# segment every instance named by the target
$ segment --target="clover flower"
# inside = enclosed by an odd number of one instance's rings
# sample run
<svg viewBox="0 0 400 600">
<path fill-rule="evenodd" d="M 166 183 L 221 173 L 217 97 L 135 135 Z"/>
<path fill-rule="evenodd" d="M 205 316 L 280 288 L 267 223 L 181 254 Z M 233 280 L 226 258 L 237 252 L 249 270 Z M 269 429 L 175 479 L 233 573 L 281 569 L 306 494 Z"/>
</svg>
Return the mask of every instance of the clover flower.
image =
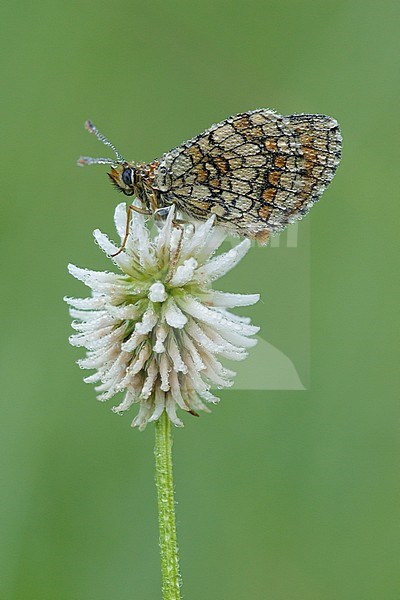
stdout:
<svg viewBox="0 0 400 600">
<path fill-rule="evenodd" d="M 256 344 L 256 339 L 250 338 L 260 330 L 251 324 L 249 319 L 230 313 L 229 308 L 254 304 L 260 299 L 258 294 L 233 294 L 212 290 L 212 283 L 233 268 L 249 250 L 250 242 L 246 239 L 225 253 L 213 256 L 227 236 L 223 230 L 214 226 L 214 216 L 203 223 L 174 226 L 174 207 L 156 233 L 151 234 L 142 215 L 135 212 L 132 218 L 128 240 L 123 252 L 112 258 L 118 249 L 99 229 L 93 233 L 97 243 L 119 268 L 122 273 L 98 272 L 69 265 L 69 272 L 92 289 L 91 297 L 81 299 L 65 298 L 73 318 L 72 327 L 78 332 L 70 337 L 70 344 L 87 348 L 86 357 L 77 361 L 81 368 L 96 370 L 83 381 L 97 384 L 98 400 L 105 401 L 124 391 L 123 400 L 112 411 L 122 413 L 136 403 L 141 406 L 131 425 L 143 430 L 148 422 L 158 420 L 164 411 L 176 426 L 184 425 L 175 412 L 178 407 L 197 416 L 197 410 L 209 411 L 206 405 L 220 401 L 210 389 L 231 387 L 235 373 L 221 364 L 219 358 L 242 361 L 247 355 L 246 349 Z M 122 241 L 125 232 L 127 215 L 125 202 L 115 209 L 115 224 Z"/>
</svg>

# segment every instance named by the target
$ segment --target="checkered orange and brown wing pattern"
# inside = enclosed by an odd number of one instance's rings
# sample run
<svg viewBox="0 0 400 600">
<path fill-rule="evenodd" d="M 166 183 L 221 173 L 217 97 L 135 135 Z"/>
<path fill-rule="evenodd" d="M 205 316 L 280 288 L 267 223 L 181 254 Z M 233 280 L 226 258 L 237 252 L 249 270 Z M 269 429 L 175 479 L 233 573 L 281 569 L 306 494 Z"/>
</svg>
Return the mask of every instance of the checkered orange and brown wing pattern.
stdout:
<svg viewBox="0 0 400 600">
<path fill-rule="evenodd" d="M 165 154 L 156 165 L 154 185 L 160 189 L 167 204 L 173 203 L 184 213 L 196 219 L 204 220 L 214 213 L 218 223 L 236 233 L 257 239 L 262 243 L 266 242 L 270 233 L 279 232 L 289 224 L 303 217 L 319 198 L 333 177 L 341 158 L 341 136 L 337 120 L 324 115 L 303 114 L 282 116 L 266 108 L 239 114 L 219 123 L 187 142 Z"/>
</svg>

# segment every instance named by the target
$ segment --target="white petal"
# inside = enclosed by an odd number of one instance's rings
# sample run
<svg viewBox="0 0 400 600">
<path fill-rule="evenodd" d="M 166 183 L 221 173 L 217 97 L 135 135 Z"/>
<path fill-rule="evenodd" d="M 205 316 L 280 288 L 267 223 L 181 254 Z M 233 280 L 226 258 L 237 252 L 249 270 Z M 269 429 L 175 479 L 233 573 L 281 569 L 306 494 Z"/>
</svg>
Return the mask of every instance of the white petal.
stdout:
<svg viewBox="0 0 400 600">
<path fill-rule="evenodd" d="M 114 360 L 117 355 L 119 351 L 119 347 L 117 343 L 106 351 L 98 354 L 89 352 L 84 359 L 78 359 L 77 364 L 83 369 L 98 369 L 104 366 L 109 362 Z"/>
<path fill-rule="evenodd" d="M 130 378 L 127 384 L 127 389 L 132 393 L 135 398 L 135 402 L 139 402 L 145 379 L 145 373 L 141 372 Z"/>
<path fill-rule="evenodd" d="M 187 367 L 183 361 L 177 344 L 173 335 L 171 335 L 168 340 L 168 353 L 171 358 L 173 362 L 173 366 L 176 372 L 188 373 L 186 372 L 188 371 Z"/>
<path fill-rule="evenodd" d="M 226 238 L 227 234 L 226 230 L 221 227 L 214 225 L 214 226 L 209 234 L 205 245 L 202 249 L 198 251 L 196 255 L 199 263 L 203 263 L 211 257 L 214 253 L 220 246 Z"/>
<path fill-rule="evenodd" d="M 141 321 L 136 323 L 135 328 L 135 332 L 139 334 L 146 334 L 152 331 L 156 324 L 157 324 L 158 318 L 152 306 L 149 306 L 143 315 Z"/>
<path fill-rule="evenodd" d="M 155 394 L 154 407 L 154 411 L 150 418 L 149 417 L 149 422 L 155 421 L 158 420 L 164 410 L 165 406 L 165 393 L 158 388 L 156 388 Z"/>
<path fill-rule="evenodd" d="M 164 341 L 166 340 L 168 333 L 166 328 L 164 324 L 161 324 L 163 323 L 157 325 L 156 332 L 156 342 L 154 346 L 153 347 L 153 351 L 157 353 L 161 353 L 166 351 L 165 350 Z"/>
<path fill-rule="evenodd" d="M 248 356 L 248 352 L 247 352 L 243 349 L 238 350 L 240 351 L 236 351 L 229 349 L 223 349 L 217 354 L 220 356 L 227 359 L 235 361 L 239 361 L 243 360 Z"/>
<path fill-rule="evenodd" d="M 140 334 L 137 332 L 133 332 L 131 336 L 121 345 L 121 349 L 128 352 L 133 352 L 147 337 L 146 335 Z"/>
<path fill-rule="evenodd" d="M 110 257 L 118 251 L 119 247 L 112 243 L 107 235 L 102 233 L 99 229 L 93 231 L 93 235 L 97 243 L 104 252 Z"/>
<path fill-rule="evenodd" d="M 236 375 L 236 372 L 233 371 L 224 367 L 216 358 L 211 355 L 207 355 L 204 359 L 206 364 L 206 368 L 205 375 L 210 379 L 217 385 L 225 385 L 219 382 L 217 378 L 227 381 L 229 387 L 234 383 L 230 379 Z"/>
<path fill-rule="evenodd" d="M 195 411 L 197 410 L 201 410 L 205 412 L 210 413 L 211 411 L 203 402 L 193 389 L 190 390 L 186 389 L 184 391 L 187 402 L 190 407 L 190 409 Z M 214 397 L 215 399 L 214 404 L 218 403 L 218 398 Z"/>
<path fill-rule="evenodd" d="M 143 385 L 141 392 L 141 397 L 146 400 L 151 394 L 156 380 L 158 375 L 158 367 L 155 360 L 152 360 L 150 364 L 147 369 L 147 377 Z"/>
<path fill-rule="evenodd" d="M 199 264 L 204 263 L 215 251 L 222 243 L 226 237 L 227 233 L 224 229 L 215 225 L 215 215 L 213 215 L 205 222 L 196 221 L 193 223 L 194 229 L 193 233 L 190 235 L 189 230 L 182 248 L 182 256 L 195 256 Z"/>
<path fill-rule="evenodd" d="M 126 323 L 122 323 L 119 327 L 115 328 L 114 326 L 88 332 L 85 335 L 85 345 L 87 349 L 102 352 L 108 347 L 116 345 L 119 347 L 125 335 L 127 327 Z"/>
<path fill-rule="evenodd" d="M 90 319 L 90 318 L 86 321 L 74 321 L 70 324 L 74 329 L 81 332 L 94 331 L 98 332 L 99 330 L 109 329 L 109 327 L 118 324 L 118 321 L 113 317 L 102 312 L 98 312 L 94 315 L 98 318 Z M 88 316 L 90 317 L 90 313 Z"/>
<path fill-rule="evenodd" d="M 188 373 L 187 375 L 190 379 L 196 392 L 200 393 L 200 391 L 209 391 L 210 385 L 205 382 L 195 367 L 195 366 L 189 355 L 186 359 L 187 359 Z"/>
<path fill-rule="evenodd" d="M 204 370 L 206 368 L 203 362 L 199 353 L 189 336 L 183 332 L 182 337 L 182 345 L 186 355 L 187 352 L 189 352 L 195 366 L 198 371 Z M 185 363 L 185 355 L 183 359 Z"/>
<path fill-rule="evenodd" d="M 215 222 L 216 216 L 212 215 L 206 222 L 201 222 L 199 221 L 194 224 L 194 229 L 192 234 L 189 239 L 185 240 L 185 243 L 183 244 L 182 251 L 185 255 L 197 256 L 205 246 L 207 242 L 207 240 Z"/>
<path fill-rule="evenodd" d="M 92 348 L 93 342 L 102 337 L 103 333 L 101 332 L 93 332 L 89 338 L 84 334 L 80 333 L 71 335 L 68 339 L 71 345 L 77 347 L 81 347 Z M 108 328 L 111 330 L 113 328 Z"/>
<path fill-rule="evenodd" d="M 188 405 L 182 397 L 180 387 L 178 375 L 174 370 L 171 370 L 170 375 L 170 385 L 171 387 L 170 392 L 174 400 L 180 408 L 186 410 L 190 409 Z"/>
<path fill-rule="evenodd" d="M 133 359 L 131 364 L 127 370 L 127 382 L 132 375 L 136 375 L 143 368 L 145 363 L 150 356 L 151 350 L 148 344 L 145 344 L 139 352 L 139 355 Z"/>
<path fill-rule="evenodd" d="M 76 309 L 81 310 L 92 310 L 99 309 L 103 307 L 106 301 L 105 296 L 102 295 L 100 296 L 85 298 L 79 298 L 64 297 L 64 301 L 68 303 L 68 304 Z"/>
<path fill-rule="evenodd" d="M 226 328 L 220 330 L 216 333 L 215 328 L 208 327 L 205 323 L 202 327 L 207 335 L 209 337 L 218 343 L 220 343 L 222 339 L 231 344 L 235 348 L 241 349 L 240 347 L 247 348 L 254 347 L 257 343 L 257 339 L 251 338 L 246 337 Z"/>
<path fill-rule="evenodd" d="M 193 363 L 187 367 L 189 367 L 188 373 L 188 377 L 191 381 L 192 387 L 199 396 L 208 402 L 218 403 L 220 399 L 215 396 L 209 391 L 210 385 L 206 384 L 200 376 L 194 367 Z"/>
<path fill-rule="evenodd" d="M 183 423 L 177 416 L 176 411 L 176 407 L 174 399 L 172 398 L 170 394 L 166 395 L 165 405 L 167 414 L 169 418 L 174 425 L 178 427 L 183 427 Z"/>
<path fill-rule="evenodd" d="M 128 410 L 135 401 L 135 398 L 130 391 L 127 391 L 123 400 L 118 406 L 114 406 L 112 409 L 113 412 L 118 414 Z"/>
<path fill-rule="evenodd" d="M 90 286 L 90 282 L 93 280 L 98 281 L 103 283 L 118 284 L 123 280 L 123 276 L 110 272 L 95 271 L 88 269 L 84 268 L 80 268 L 72 264 L 68 264 L 68 271 L 77 279 Z"/>
<path fill-rule="evenodd" d="M 209 403 L 218 404 L 220 401 L 220 399 L 207 390 L 197 390 L 200 397 Z"/>
<path fill-rule="evenodd" d="M 251 244 L 249 239 L 245 239 L 234 248 L 212 259 L 196 271 L 195 278 L 198 281 L 214 281 L 221 277 L 231 270 L 245 255 L 249 249 Z"/>
<path fill-rule="evenodd" d="M 102 310 L 81 310 L 70 308 L 69 313 L 72 318 L 77 319 L 83 321 L 95 321 L 102 315 L 107 314 Z"/>
<path fill-rule="evenodd" d="M 95 383 L 101 380 L 101 374 L 98 372 L 84 378 L 83 381 L 86 383 Z"/>
<path fill-rule="evenodd" d="M 75 278 L 84 282 L 85 284 L 88 279 L 97 279 L 100 281 L 110 283 L 118 283 L 122 276 L 108 271 L 96 271 L 85 268 L 81 268 L 71 263 L 68 266 L 68 270 Z"/>
<path fill-rule="evenodd" d="M 178 266 L 174 274 L 169 283 L 172 287 L 181 287 L 187 284 L 193 277 L 194 272 L 198 265 L 197 261 L 193 257 L 184 261 L 182 265 Z"/>
<path fill-rule="evenodd" d="M 209 330 L 205 331 L 206 327 L 203 323 L 201 328 L 200 325 L 191 319 L 188 326 L 185 329 L 192 338 L 196 344 L 208 352 L 214 353 L 226 358 L 234 360 L 242 360 L 247 357 L 247 353 L 242 346 L 236 346 L 228 342 L 219 334 L 215 331 Z"/>
<path fill-rule="evenodd" d="M 155 344 L 153 347 L 153 351 L 156 353 L 160 354 L 164 352 L 165 352 L 165 347 L 161 340 L 157 339 Z"/>
<path fill-rule="evenodd" d="M 187 321 L 187 317 L 183 313 L 177 305 L 172 297 L 169 297 L 163 306 L 163 313 L 166 321 L 171 327 L 179 329 L 183 328 Z"/>
<path fill-rule="evenodd" d="M 259 327 L 254 326 L 243 323 L 238 323 L 228 318 L 220 312 L 207 307 L 189 295 L 185 295 L 185 298 L 179 298 L 178 302 L 183 310 L 195 318 L 213 327 L 219 332 L 227 330 L 246 336 L 255 334 L 259 331 Z"/>
<path fill-rule="evenodd" d="M 144 271 L 154 269 L 157 263 L 157 257 L 155 256 L 154 245 L 150 237 L 148 228 L 146 227 L 143 215 L 135 212 L 132 217 L 129 238 L 128 236 L 127 250 L 134 255 L 137 255 L 139 263 Z"/>
<path fill-rule="evenodd" d="M 117 295 L 118 293 L 122 294 L 126 294 L 126 283 L 124 282 L 125 276 L 118 275 L 108 272 L 98 272 L 87 269 L 82 269 L 71 264 L 68 267 L 69 273 L 86 285 L 91 288 L 96 292 L 103 294 L 107 293 L 108 294 Z"/>
<path fill-rule="evenodd" d="M 255 304 L 259 300 L 260 296 L 259 294 L 238 294 L 228 293 L 217 291 L 213 291 L 212 296 L 213 305 L 223 307 L 230 307 L 247 306 Z"/>
<path fill-rule="evenodd" d="M 168 358 L 164 352 L 159 359 L 159 369 L 161 381 L 160 389 L 166 392 L 169 391 L 170 387 L 169 380 L 170 364 Z"/>
<path fill-rule="evenodd" d="M 159 257 L 163 257 L 168 258 L 170 249 L 171 241 L 171 234 L 173 225 L 173 221 L 175 214 L 175 210 L 174 206 L 171 206 L 169 213 L 161 230 L 158 235 L 156 242 L 156 252 Z"/>
<path fill-rule="evenodd" d="M 216 311 L 223 315 L 223 317 L 227 319 L 236 323 L 251 324 L 251 320 L 250 317 L 242 316 L 243 315 L 238 315 L 227 310 L 226 308 L 222 307 L 213 307 L 215 311 Z"/>
<path fill-rule="evenodd" d="M 123 351 L 122 350 L 112 365 L 109 366 L 107 374 L 107 378 L 114 381 L 113 385 L 118 381 L 122 379 L 125 374 L 127 366 L 131 360 L 131 354 Z"/>
<path fill-rule="evenodd" d="M 147 401 L 141 401 L 139 412 L 132 422 L 131 427 L 138 427 L 139 431 L 143 431 L 146 426 L 152 411 L 152 405 Z"/>
<path fill-rule="evenodd" d="M 156 282 L 150 286 L 148 295 L 149 299 L 153 302 L 163 302 L 166 300 L 167 296 L 164 285 L 160 282 Z"/>
<path fill-rule="evenodd" d="M 100 247 L 119 268 L 125 273 L 127 273 L 133 276 L 137 274 L 138 272 L 134 265 L 132 259 L 123 251 L 116 255 L 118 256 L 113 256 L 121 249 L 111 242 L 106 234 L 104 234 L 97 229 L 93 232 L 96 241 Z"/>
<path fill-rule="evenodd" d="M 187 326 L 185 327 L 185 331 L 190 335 L 195 342 L 209 352 L 216 353 L 222 350 L 222 346 L 216 343 L 205 334 L 204 330 L 200 327 L 198 323 L 192 319 L 190 319 Z"/>
<path fill-rule="evenodd" d="M 114 306 L 110 304 L 107 304 L 106 308 L 109 314 L 119 319 L 136 320 L 140 318 L 143 313 L 143 304 L 139 302 L 140 303 L 122 305 L 120 306 Z"/>
<path fill-rule="evenodd" d="M 120 238 L 121 244 L 125 236 L 126 227 L 127 213 L 126 202 L 122 202 L 116 206 L 114 213 L 114 220 L 115 226 Z"/>
</svg>

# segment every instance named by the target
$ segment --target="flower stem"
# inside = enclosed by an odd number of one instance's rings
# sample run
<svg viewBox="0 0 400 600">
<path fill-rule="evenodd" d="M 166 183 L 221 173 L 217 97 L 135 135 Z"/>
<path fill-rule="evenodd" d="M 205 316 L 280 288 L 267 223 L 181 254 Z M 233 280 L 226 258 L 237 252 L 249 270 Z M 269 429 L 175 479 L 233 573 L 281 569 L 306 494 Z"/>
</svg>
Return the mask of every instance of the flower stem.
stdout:
<svg viewBox="0 0 400 600">
<path fill-rule="evenodd" d="M 172 441 L 170 421 L 165 411 L 155 424 L 155 451 L 156 473 L 155 478 L 158 495 L 158 510 L 160 541 L 162 584 L 163 600 L 181 600 L 180 592 L 181 584 L 176 533 L 174 495 L 172 464 Z"/>
</svg>

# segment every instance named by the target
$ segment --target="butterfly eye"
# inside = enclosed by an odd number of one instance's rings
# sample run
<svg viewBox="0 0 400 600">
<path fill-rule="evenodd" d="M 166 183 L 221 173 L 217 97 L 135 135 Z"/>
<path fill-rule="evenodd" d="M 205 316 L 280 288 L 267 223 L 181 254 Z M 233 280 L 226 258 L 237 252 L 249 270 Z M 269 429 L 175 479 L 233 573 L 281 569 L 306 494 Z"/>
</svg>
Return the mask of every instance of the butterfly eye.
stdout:
<svg viewBox="0 0 400 600">
<path fill-rule="evenodd" d="M 130 168 L 126 168 L 122 173 L 122 180 L 125 185 L 130 186 L 132 182 L 132 177 L 131 179 L 132 173 L 132 169 Z"/>
</svg>

